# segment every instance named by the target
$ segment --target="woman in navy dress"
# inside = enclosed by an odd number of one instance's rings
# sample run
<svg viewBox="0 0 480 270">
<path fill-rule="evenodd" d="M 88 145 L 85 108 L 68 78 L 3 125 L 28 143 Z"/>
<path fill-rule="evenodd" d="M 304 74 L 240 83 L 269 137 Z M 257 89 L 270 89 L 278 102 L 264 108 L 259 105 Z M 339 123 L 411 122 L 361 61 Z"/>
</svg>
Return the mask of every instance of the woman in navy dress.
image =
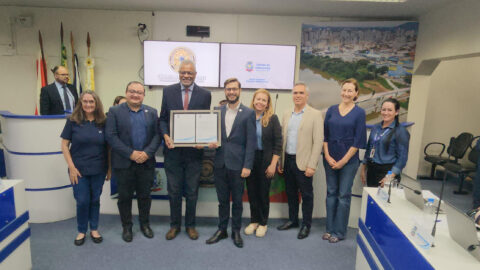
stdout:
<svg viewBox="0 0 480 270">
<path fill-rule="evenodd" d="M 62 151 L 68 166 L 69 176 L 77 206 L 77 225 L 78 233 L 73 244 L 79 246 L 84 243 L 88 226 L 90 226 L 90 236 L 95 243 L 100 243 L 103 239 L 98 231 L 98 226 L 100 202 L 100 197 L 105 179 L 110 179 L 110 173 L 107 173 L 107 147 L 104 128 L 106 118 L 103 110 L 103 106 L 98 96 L 92 91 L 84 91 L 80 96 L 79 101 L 72 114 L 67 120 L 63 131 L 61 135 L 62 141 L 61 145 Z"/>
<path fill-rule="evenodd" d="M 366 142 L 366 121 L 365 111 L 361 108 L 355 105 L 354 101 L 358 99 L 359 91 L 358 82 L 354 79 L 348 79 L 342 82 L 341 96 L 342 100 L 340 104 L 332 106 L 327 110 L 324 123 L 324 166 L 326 175 L 327 187 L 327 196 L 326 200 L 327 220 L 326 231 L 322 238 L 329 241 L 331 243 L 335 243 L 345 238 L 347 229 L 350 207 L 352 185 L 360 162 L 359 160 L 358 149 L 365 148 Z"/>
<path fill-rule="evenodd" d="M 363 184 L 372 187 L 383 186 L 386 180 L 385 176 L 390 170 L 395 178 L 399 179 L 402 170 L 406 165 L 408 157 L 409 141 L 410 135 L 404 126 L 400 126 L 398 117 L 400 105 L 396 99 L 390 98 L 383 101 L 381 109 L 382 122 L 375 125 L 371 130 L 367 145 L 364 159 L 361 168 L 361 179 Z"/>
</svg>

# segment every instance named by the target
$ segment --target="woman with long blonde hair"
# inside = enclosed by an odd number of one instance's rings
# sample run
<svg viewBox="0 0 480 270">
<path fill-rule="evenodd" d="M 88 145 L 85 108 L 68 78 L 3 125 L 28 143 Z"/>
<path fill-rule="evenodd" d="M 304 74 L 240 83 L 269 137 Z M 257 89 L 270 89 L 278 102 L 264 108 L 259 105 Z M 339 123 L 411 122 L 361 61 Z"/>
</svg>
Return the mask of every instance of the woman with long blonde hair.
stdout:
<svg viewBox="0 0 480 270">
<path fill-rule="evenodd" d="M 254 161 L 254 165 L 250 175 L 246 181 L 251 213 L 251 222 L 245 229 L 245 234 L 250 235 L 255 232 L 257 237 L 263 237 L 267 231 L 267 224 L 269 212 L 269 193 L 271 181 L 275 174 L 278 162 L 282 149 L 282 138 L 280 122 L 277 116 L 273 111 L 272 100 L 269 92 L 265 89 L 258 89 L 254 94 L 250 107 L 255 110 L 256 116 L 257 146 Z"/>
</svg>

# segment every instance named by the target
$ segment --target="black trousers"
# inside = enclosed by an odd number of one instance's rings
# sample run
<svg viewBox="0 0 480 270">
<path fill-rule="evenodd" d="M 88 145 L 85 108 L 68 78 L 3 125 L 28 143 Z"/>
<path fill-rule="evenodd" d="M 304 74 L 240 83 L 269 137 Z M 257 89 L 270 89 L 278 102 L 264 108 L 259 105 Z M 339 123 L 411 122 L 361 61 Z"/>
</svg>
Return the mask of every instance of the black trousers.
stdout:
<svg viewBox="0 0 480 270">
<path fill-rule="evenodd" d="M 314 199 L 313 190 L 312 177 L 305 176 L 305 171 L 300 171 L 296 164 L 296 156 L 285 154 L 284 176 L 285 178 L 286 192 L 288 201 L 289 213 L 289 220 L 294 223 L 298 223 L 299 201 L 298 191 L 301 191 L 303 221 L 302 225 L 311 228 L 313 207 L 313 197 Z"/>
<path fill-rule="evenodd" d="M 240 232 L 241 226 L 241 219 L 243 210 L 242 197 L 244 189 L 244 180 L 241 176 L 241 170 L 231 170 L 224 167 L 220 168 L 215 168 L 214 174 L 215 184 L 219 205 L 219 224 L 218 226 L 220 230 L 226 230 L 228 226 L 230 211 L 230 194 L 232 199 L 232 231 Z"/>
<path fill-rule="evenodd" d="M 139 214 L 139 221 L 141 225 L 149 225 L 149 218 L 151 203 L 151 188 L 153 183 L 155 170 L 154 168 L 149 168 L 144 164 L 132 163 L 128 169 L 114 169 L 114 173 L 117 180 L 118 198 L 117 204 L 119 209 L 120 216 L 123 227 L 132 227 L 132 200 L 135 192 L 136 192 Z"/>
<path fill-rule="evenodd" d="M 370 187 L 377 187 L 380 185 L 379 183 L 393 167 L 393 164 L 379 164 L 371 162 L 367 162 L 367 176 L 366 174 L 367 182 L 367 186 Z M 396 178 L 398 177 L 397 175 Z"/>
<path fill-rule="evenodd" d="M 185 219 L 185 227 L 195 227 L 196 208 L 200 176 L 202 167 L 202 156 L 203 150 L 192 148 L 175 148 L 166 150 L 165 155 L 165 170 L 167 178 L 167 187 L 169 196 L 170 208 L 170 216 L 171 222 L 170 226 L 179 228 L 181 226 L 182 210 L 182 197 L 184 194 L 186 200 Z"/>
<path fill-rule="evenodd" d="M 255 152 L 254 165 L 250 175 L 246 180 L 247 186 L 247 191 L 250 205 L 251 219 L 251 223 L 258 223 L 263 226 L 267 225 L 268 218 L 269 214 L 269 194 L 271 182 L 271 179 L 267 178 L 265 172 L 268 166 L 265 166 L 262 161 L 263 161 L 263 151 L 258 150 Z"/>
</svg>

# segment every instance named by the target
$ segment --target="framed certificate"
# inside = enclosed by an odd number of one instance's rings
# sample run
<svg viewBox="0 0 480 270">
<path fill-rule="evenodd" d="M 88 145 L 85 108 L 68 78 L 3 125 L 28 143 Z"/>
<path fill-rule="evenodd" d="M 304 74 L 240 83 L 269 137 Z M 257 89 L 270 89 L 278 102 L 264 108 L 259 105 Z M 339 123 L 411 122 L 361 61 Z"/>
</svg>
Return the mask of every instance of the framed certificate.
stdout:
<svg viewBox="0 0 480 270">
<path fill-rule="evenodd" d="M 210 143 L 216 143 L 219 147 L 221 144 L 221 115 L 220 110 L 172 110 L 170 113 L 170 136 L 174 143 L 175 147 L 189 147 L 201 145 L 202 146 L 206 146 Z"/>
</svg>

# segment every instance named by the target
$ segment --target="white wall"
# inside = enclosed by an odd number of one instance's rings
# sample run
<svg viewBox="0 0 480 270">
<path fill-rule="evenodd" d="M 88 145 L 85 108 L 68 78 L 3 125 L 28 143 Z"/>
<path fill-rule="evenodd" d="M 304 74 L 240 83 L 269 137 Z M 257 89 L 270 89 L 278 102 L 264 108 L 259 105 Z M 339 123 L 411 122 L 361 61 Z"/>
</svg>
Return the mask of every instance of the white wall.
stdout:
<svg viewBox="0 0 480 270">
<path fill-rule="evenodd" d="M 136 34 L 136 27 L 139 22 L 145 23 L 152 34 L 151 39 L 185 41 L 199 41 L 201 38 L 186 38 L 185 33 L 186 24 L 201 25 L 209 25 L 211 29 L 211 37 L 203 40 L 215 42 L 261 43 L 272 44 L 292 44 L 298 46 L 298 55 L 301 36 L 301 25 L 305 22 L 316 22 L 330 19 L 322 18 L 250 15 L 156 12 L 154 17 L 151 12 L 109 11 L 97 10 L 7 7 L 1 7 L 0 16 L 4 18 L 29 15 L 33 17 L 33 26 L 28 29 L 14 24 L 16 50 L 12 56 L 1 55 L 7 51 L 0 45 L 0 80 L 3 84 L 0 93 L 0 110 L 7 110 L 19 114 L 32 114 L 34 110 L 34 102 L 36 81 L 35 60 L 39 49 L 38 40 L 38 30 L 42 31 L 48 69 L 60 63 L 60 39 L 59 34 L 60 22 L 63 22 L 65 34 L 64 42 L 70 55 L 69 34 L 73 30 L 75 41 L 75 47 L 82 63 L 86 56 L 86 32 L 89 31 L 92 39 L 92 52 L 96 65 L 95 69 L 96 89 L 107 110 L 115 96 L 123 94 L 127 81 L 139 80 L 138 73 L 143 61 L 142 49 Z M 321 164 L 314 179 L 315 199 L 314 217 L 325 216 L 325 196 L 326 192 L 323 168 Z M 117 213 L 116 201 L 110 199 L 109 182 L 104 186 L 101 211 L 105 213 Z M 156 87 L 146 93 L 145 103 L 159 109 L 161 104 L 161 88 Z M 197 214 L 205 216 L 217 216 L 217 202 L 199 202 Z M 279 92 L 277 111 L 279 115 L 292 104 L 289 91 Z M 152 206 L 152 213 L 156 214 L 169 215 L 168 202 L 156 200 Z M 288 215 L 286 204 L 273 204 L 271 217 L 284 217 Z M 211 89 L 213 94 L 212 105 L 225 97 L 221 89 Z M 250 104 L 253 91 L 242 91 L 241 101 L 245 104 Z M 0 31 L 0 41 L 9 40 L 5 36 L 8 31 Z M 249 216 L 247 203 L 244 215 Z M 54 77 L 49 73 L 49 83 Z M 83 76 L 85 70 L 83 65 L 81 71 Z"/>
<path fill-rule="evenodd" d="M 465 0 L 454 3 L 420 17 L 415 66 L 418 67 L 423 60 L 450 57 L 459 57 L 457 60 L 442 61 L 431 76 L 413 76 L 409 109 L 408 120 L 416 123 L 412 129 L 409 159 L 405 172 L 411 176 L 428 174 L 430 165 L 423 160 L 423 149 L 426 144 L 433 141 L 437 141 L 448 144 L 450 137 L 458 135 L 461 131 L 468 131 L 480 136 L 480 126 L 478 121 L 480 97 L 478 93 L 479 87 L 478 65 L 480 62 L 478 57 L 461 58 L 465 55 L 480 53 L 480 35 L 478 31 L 480 27 L 480 18 L 478 14 L 480 7 L 480 2 L 475 0 Z"/>
<path fill-rule="evenodd" d="M 106 108 L 110 106 L 115 96 L 124 94 L 126 84 L 132 80 L 139 80 L 138 71 L 143 63 L 143 56 L 142 47 L 136 35 L 136 27 L 139 22 L 151 25 L 152 17 L 150 12 L 133 12 L 73 9 L 37 8 L 1 7 L 0 14 L 2 25 L 8 17 L 26 16 L 33 16 L 33 27 L 26 28 L 18 25 L 14 25 L 16 52 L 11 56 L 0 55 L 0 79 L 2 86 L 0 93 L 0 110 L 7 110 L 19 114 L 34 114 L 34 99 L 36 91 L 36 81 L 35 60 L 39 50 L 38 31 L 41 30 L 48 69 L 60 64 L 60 22 L 63 22 L 64 32 L 64 41 L 70 58 L 70 31 L 74 31 L 75 49 L 80 58 L 81 72 L 84 77 L 85 71 L 83 63 L 87 55 L 86 36 L 88 30 L 91 38 L 91 53 L 95 60 L 96 89 Z M 147 94 L 145 103 L 150 104 L 156 99 L 157 93 Z M 49 71 L 49 82 L 53 83 L 53 75 Z M 70 61 L 69 67 L 73 66 Z"/>
</svg>

